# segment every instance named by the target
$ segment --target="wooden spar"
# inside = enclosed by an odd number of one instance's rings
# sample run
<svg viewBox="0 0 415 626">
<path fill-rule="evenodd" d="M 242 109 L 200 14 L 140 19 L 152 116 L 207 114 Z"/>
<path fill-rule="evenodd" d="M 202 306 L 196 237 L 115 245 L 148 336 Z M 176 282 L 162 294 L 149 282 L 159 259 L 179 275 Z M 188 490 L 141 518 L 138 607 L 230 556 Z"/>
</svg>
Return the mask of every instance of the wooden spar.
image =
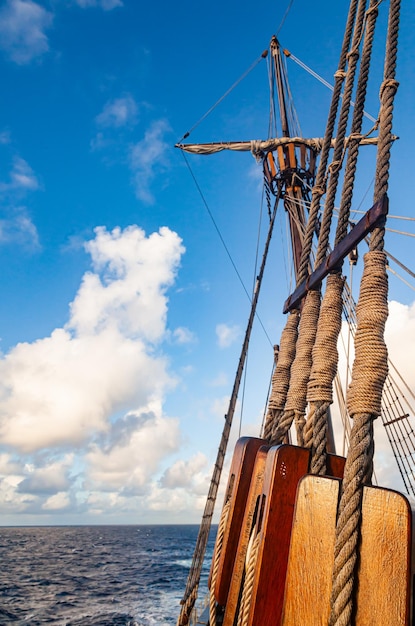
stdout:
<svg viewBox="0 0 415 626">
<path fill-rule="evenodd" d="M 386 217 L 388 209 L 388 199 L 386 193 L 365 215 L 350 232 L 333 250 L 329 255 L 309 277 L 306 281 L 303 281 L 285 302 L 283 312 L 286 313 L 297 307 L 307 292 L 318 287 L 326 276 L 337 267 L 340 262 L 363 240 L 365 236 L 384 221 Z"/>
<path fill-rule="evenodd" d="M 223 151 L 223 150 L 256 152 L 265 154 L 269 152 L 277 149 L 277 147 L 286 145 L 291 143 L 300 144 L 313 148 L 316 152 L 320 152 L 323 142 L 322 138 L 305 139 L 301 137 L 283 137 L 266 140 L 243 141 L 213 142 L 193 144 L 186 144 L 178 143 L 174 146 L 186 152 L 202 155 L 207 155 Z M 362 137 L 359 142 L 362 145 L 377 145 L 378 140 L 377 137 Z M 336 139 L 331 140 L 331 147 L 335 147 Z M 396 140 L 398 136 L 392 136 L 392 140 Z M 349 140 L 348 136 L 345 140 L 345 145 Z"/>
</svg>

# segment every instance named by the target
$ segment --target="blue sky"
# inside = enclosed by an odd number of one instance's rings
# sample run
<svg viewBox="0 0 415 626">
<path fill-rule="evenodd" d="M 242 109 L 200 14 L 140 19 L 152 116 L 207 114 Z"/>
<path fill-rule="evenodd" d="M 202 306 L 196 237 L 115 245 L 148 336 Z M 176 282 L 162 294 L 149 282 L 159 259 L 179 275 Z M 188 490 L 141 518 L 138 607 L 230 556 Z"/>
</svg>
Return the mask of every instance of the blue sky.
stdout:
<svg viewBox="0 0 415 626">
<path fill-rule="evenodd" d="M 0 249 L 2 304 L 0 308 L 0 511 L 2 524 L 198 522 L 230 392 L 249 304 L 181 155 L 173 146 L 265 50 L 284 17 L 286 6 L 258 1 L 138 3 L 131 0 L 8 0 L 0 3 L 0 61 L 2 84 L 0 107 Z M 251 154 L 221 154 L 214 157 L 189 157 L 189 162 L 247 288 L 252 288 L 262 177 Z M 244 398 L 244 432 L 254 432 L 261 419 L 272 363 L 272 343 L 278 342 L 284 320 L 280 309 L 289 289 L 289 268 L 285 261 L 285 216 L 276 225 L 277 242 L 272 249 L 270 263 L 277 271 L 265 278 L 265 297 L 258 310 L 268 335 L 259 327 L 254 330 L 247 375 L 254 388 Z M 347 4 L 295 1 L 279 35 L 282 45 L 331 83 L 338 59 Z M 390 213 L 410 216 L 415 88 L 413 54 L 414 13 L 407 2 L 403 10 L 395 132 L 401 138 L 393 148 Z M 189 141 L 266 139 L 269 103 L 266 62 L 262 62 L 192 133 Z M 331 93 L 291 61 L 288 66 L 292 89 L 304 136 L 321 136 Z M 413 293 L 391 279 L 393 353 L 402 358 L 405 374 L 411 376 L 410 350 L 401 351 L 415 337 Z M 411 267 L 411 245 L 392 234 L 391 244 Z M 372 87 L 366 109 L 377 115 L 378 87 Z M 359 184 L 362 198 L 370 186 L 371 172 Z M 360 208 L 370 209 L 370 191 Z M 382 60 L 374 67 L 374 80 L 382 69 Z M 386 473 L 391 474 L 390 459 L 385 457 Z"/>
</svg>

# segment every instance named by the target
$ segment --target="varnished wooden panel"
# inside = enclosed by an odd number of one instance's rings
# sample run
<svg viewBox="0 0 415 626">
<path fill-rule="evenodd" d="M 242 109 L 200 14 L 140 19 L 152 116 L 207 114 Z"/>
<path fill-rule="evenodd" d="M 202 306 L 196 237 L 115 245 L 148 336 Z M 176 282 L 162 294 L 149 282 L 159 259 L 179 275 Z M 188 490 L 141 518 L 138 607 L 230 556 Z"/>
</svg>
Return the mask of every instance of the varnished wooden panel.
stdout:
<svg viewBox="0 0 415 626">
<path fill-rule="evenodd" d="M 363 491 L 361 537 L 355 606 L 356 613 L 355 626 L 409 626 L 412 622 L 411 593 L 412 589 L 414 548 L 413 535 L 413 509 L 407 497 L 394 491 L 373 487 L 365 487 Z M 308 476 L 302 479 L 298 492 L 288 565 L 282 625 L 320 626 L 327 623 L 330 611 L 330 600 L 335 534 L 336 513 L 339 493 L 339 481 L 324 477 Z"/>
<path fill-rule="evenodd" d="M 256 529 L 256 533 L 260 535 L 260 540 L 251 601 L 251 605 L 248 623 L 252 625 L 277 623 L 281 613 L 289 545 L 296 492 L 299 479 L 308 471 L 309 457 L 309 450 L 289 445 L 271 447 L 267 455 L 263 488 L 260 504 L 260 527 Z"/>
<path fill-rule="evenodd" d="M 253 626 L 260 624 L 279 624 L 282 612 L 287 565 L 296 494 L 299 481 L 309 470 L 310 450 L 290 445 L 271 447 L 267 456 L 262 497 L 263 515 L 260 530 L 260 541 L 248 625 Z M 344 458 L 328 454 L 328 470 L 338 476 L 342 476 L 344 467 Z"/>
<path fill-rule="evenodd" d="M 225 531 L 214 592 L 216 601 L 222 606 L 226 604 L 235 557 L 249 490 L 256 456 L 258 449 L 267 442 L 263 439 L 251 437 L 242 437 L 236 443 L 230 469 L 228 482 L 225 497 L 225 503 L 230 500 L 230 507 L 227 525 Z"/>
<path fill-rule="evenodd" d="M 410 503 L 405 496 L 395 491 L 373 487 L 365 487 L 363 491 L 362 526 L 362 539 L 360 553 L 360 564 L 358 576 L 356 625 L 361 626 L 378 626 L 382 624 L 398 626 L 412 624 L 411 613 L 411 602 L 413 543 L 413 511 Z"/>
<path fill-rule="evenodd" d="M 223 622 L 223 626 L 233 626 L 238 606 L 241 587 L 244 575 L 245 563 L 249 541 L 256 519 L 258 511 L 258 501 L 262 490 L 266 458 L 269 446 L 262 446 L 257 453 L 244 515 L 232 574 Z"/>
<path fill-rule="evenodd" d="M 303 626 L 322 626 L 327 624 L 330 612 L 331 581 L 334 555 L 335 522 L 340 485 L 340 481 L 323 477 L 305 476 L 299 484 L 287 571 L 283 617 L 281 623 L 285 626 L 292 626 L 296 624 Z M 276 620 L 273 624 L 280 624 Z"/>
</svg>

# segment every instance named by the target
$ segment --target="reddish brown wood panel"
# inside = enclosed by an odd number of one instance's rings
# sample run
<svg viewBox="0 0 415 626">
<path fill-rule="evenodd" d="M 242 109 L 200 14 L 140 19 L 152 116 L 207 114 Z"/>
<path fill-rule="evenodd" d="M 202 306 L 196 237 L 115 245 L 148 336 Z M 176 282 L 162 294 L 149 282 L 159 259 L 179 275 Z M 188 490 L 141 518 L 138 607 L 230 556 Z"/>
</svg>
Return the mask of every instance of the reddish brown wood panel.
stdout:
<svg viewBox="0 0 415 626">
<path fill-rule="evenodd" d="M 282 612 L 286 574 L 294 509 L 298 484 L 301 478 L 308 472 L 310 451 L 296 446 L 284 445 L 271 448 L 267 456 L 261 506 L 263 511 L 259 529 L 260 541 L 248 623 L 252 626 L 259 624 L 279 624 Z M 328 470 L 342 477 L 344 468 L 344 458 L 328 454 Z"/>
<path fill-rule="evenodd" d="M 295 499 L 298 482 L 303 475 L 307 473 L 309 462 L 309 450 L 289 445 L 284 445 L 271 448 L 268 452 L 260 505 L 261 517 L 257 531 L 260 535 L 260 539 L 248 624 L 277 624 L 281 613 L 284 590 L 285 578 Z"/>
<path fill-rule="evenodd" d="M 258 500 L 262 492 L 264 473 L 267 454 L 269 446 L 262 446 L 257 453 L 254 467 L 245 511 L 239 538 L 233 570 L 231 579 L 223 622 L 223 626 L 233 626 L 238 607 L 241 587 L 243 579 L 245 567 L 245 562 L 249 541 L 256 521 L 258 510 Z"/>
<path fill-rule="evenodd" d="M 224 503 L 230 501 L 230 507 L 227 524 L 225 531 L 214 592 L 216 601 L 222 606 L 226 604 L 235 557 L 249 490 L 257 452 L 262 445 L 267 444 L 264 439 L 250 437 L 244 437 L 239 439 L 235 446 L 234 454 L 232 459 Z"/>
</svg>

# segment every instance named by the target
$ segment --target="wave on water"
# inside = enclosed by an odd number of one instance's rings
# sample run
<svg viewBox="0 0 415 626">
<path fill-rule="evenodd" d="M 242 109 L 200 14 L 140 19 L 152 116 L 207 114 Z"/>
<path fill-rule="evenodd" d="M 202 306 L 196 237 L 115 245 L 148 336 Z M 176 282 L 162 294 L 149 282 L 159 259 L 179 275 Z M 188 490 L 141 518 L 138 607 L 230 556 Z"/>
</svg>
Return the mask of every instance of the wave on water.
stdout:
<svg viewBox="0 0 415 626">
<path fill-rule="evenodd" d="M 49 624 L 67 626 L 169 626 L 176 623 L 180 608 L 180 600 L 184 590 L 198 531 L 198 526 L 139 526 L 0 528 L 0 559 L 2 563 L 13 563 L 13 567 L 0 569 L 0 625 L 33 626 Z M 208 567 L 203 570 L 201 588 L 207 588 Z M 212 538 L 207 550 L 211 555 L 213 548 Z"/>
</svg>

